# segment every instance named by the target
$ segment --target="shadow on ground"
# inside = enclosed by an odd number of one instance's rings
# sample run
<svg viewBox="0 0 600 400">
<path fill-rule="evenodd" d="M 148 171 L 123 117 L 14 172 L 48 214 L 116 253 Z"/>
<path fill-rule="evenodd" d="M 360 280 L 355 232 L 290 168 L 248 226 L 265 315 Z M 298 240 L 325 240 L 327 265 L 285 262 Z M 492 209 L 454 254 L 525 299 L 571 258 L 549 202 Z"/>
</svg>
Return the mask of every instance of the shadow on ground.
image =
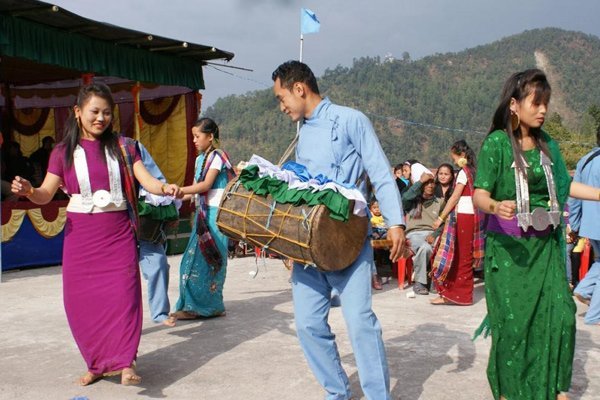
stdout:
<svg viewBox="0 0 600 400">
<path fill-rule="evenodd" d="M 277 330 L 287 335 L 295 336 L 295 331 L 289 328 L 293 321 L 293 314 L 279 311 L 276 306 L 291 300 L 290 290 L 267 292 L 251 292 L 255 297 L 251 300 L 230 301 L 226 303 L 227 309 L 227 315 L 223 317 L 191 321 L 179 321 L 177 330 L 172 330 L 170 334 L 179 336 L 184 341 L 154 350 L 139 357 L 140 373 L 144 376 L 144 380 L 140 386 L 142 390 L 137 394 L 155 398 L 165 398 L 164 389 L 191 374 L 216 357 L 231 350 L 245 342 L 255 339 L 273 330 Z M 143 370 L 143 365 L 162 365 L 160 373 L 148 371 Z M 152 327 L 143 331 L 143 335 L 147 334 L 158 328 Z M 252 320 L 248 319 L 247 315 L 252 315 Z"/>
</svg>

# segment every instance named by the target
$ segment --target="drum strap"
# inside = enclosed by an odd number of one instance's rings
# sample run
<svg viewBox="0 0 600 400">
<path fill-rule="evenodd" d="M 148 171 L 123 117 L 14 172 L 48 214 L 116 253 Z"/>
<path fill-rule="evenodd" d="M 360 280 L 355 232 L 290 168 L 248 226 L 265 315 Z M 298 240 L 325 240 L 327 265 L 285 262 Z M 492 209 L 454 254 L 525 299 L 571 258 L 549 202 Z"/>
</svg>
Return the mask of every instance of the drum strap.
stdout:
<svg viewBox="0 0 600 400">
<path fill-rule="evenodd" d="M 284 152 L 277 165 L 280 169 L 281 167 L 289 158 L 294 151 L 297 145 L 299 138 L 299 131 L 290 144 Z M 360 175 L 354 185 L 357 187 L 364 181 L 368 178 L 366 170 L 363 170 L 362 174 Z"/>
</svg>

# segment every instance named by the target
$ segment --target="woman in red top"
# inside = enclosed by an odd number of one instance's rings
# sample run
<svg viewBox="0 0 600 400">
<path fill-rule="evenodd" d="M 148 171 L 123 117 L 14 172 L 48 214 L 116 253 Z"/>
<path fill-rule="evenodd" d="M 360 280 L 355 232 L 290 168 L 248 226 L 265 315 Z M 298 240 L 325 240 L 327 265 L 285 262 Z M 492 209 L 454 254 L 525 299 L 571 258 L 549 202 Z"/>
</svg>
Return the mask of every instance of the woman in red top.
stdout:
<svg viewBox="0 0 600 400">
<path fill-rule="evenodd" d="M 473 304 L 473 266 L 481 259 L 482 253 L 477 248 L 481 245 L 478 215 L 474 209 L 472 199 L 476 159 L 475 154 L 464 140 L 459 140 L 452 145 L 450 153 L 454 163 L 461 168 L 456 178 L 454 189 L 444 209 L 440 214 L 433 229 L 437 229 L 442 223 L 446 222 L 445 230 L 450 233 L 446 237 L 449 242 L 438 244 L 438 257 L 443 258 L 441 265 L 446 267 L 438 267 L 434 264 L 432 273 L 435 286 L 440 296 L 430 301 L 433 305 L 446 304 L 469 305 Z"/>
</svg>

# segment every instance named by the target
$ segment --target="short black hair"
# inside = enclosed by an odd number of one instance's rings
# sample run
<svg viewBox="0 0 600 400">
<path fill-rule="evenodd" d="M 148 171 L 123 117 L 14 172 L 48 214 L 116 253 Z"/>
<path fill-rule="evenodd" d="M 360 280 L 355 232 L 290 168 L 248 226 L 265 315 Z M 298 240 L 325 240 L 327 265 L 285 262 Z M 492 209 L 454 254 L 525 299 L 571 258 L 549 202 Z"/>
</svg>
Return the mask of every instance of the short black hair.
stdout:
<svg viewBox="0 0 600 400">
<path fill-rule="evenodd" d="M 279 78 L 281 86 L 291 91 L 294 83 L 299 82 L 306 84 L 315 94 L 320 94 L 316 79 L 311 69 L 305 64 L 299 61 L 291 60 L 280 65 L 272 74 L 272 79 L 274 82 Z"/>
</svg>

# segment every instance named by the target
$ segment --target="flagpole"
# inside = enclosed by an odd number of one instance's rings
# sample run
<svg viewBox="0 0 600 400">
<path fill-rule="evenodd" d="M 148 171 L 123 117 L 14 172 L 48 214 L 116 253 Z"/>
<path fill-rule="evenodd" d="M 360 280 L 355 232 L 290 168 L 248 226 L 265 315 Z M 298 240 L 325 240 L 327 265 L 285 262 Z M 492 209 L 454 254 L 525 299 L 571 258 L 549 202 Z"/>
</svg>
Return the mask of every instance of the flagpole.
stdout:
<svg viewBox="0 0 600 400">
<path fill-rule="evenodd" d="M 299 61 L 302 62 L 303 58 L 303 35 L 301 32 L 300 39 L 300 52 Z M 297 121 L 296 137 L 297 136 L 299 135 L 300 127 L 300 121 Z"/>
</svg>

